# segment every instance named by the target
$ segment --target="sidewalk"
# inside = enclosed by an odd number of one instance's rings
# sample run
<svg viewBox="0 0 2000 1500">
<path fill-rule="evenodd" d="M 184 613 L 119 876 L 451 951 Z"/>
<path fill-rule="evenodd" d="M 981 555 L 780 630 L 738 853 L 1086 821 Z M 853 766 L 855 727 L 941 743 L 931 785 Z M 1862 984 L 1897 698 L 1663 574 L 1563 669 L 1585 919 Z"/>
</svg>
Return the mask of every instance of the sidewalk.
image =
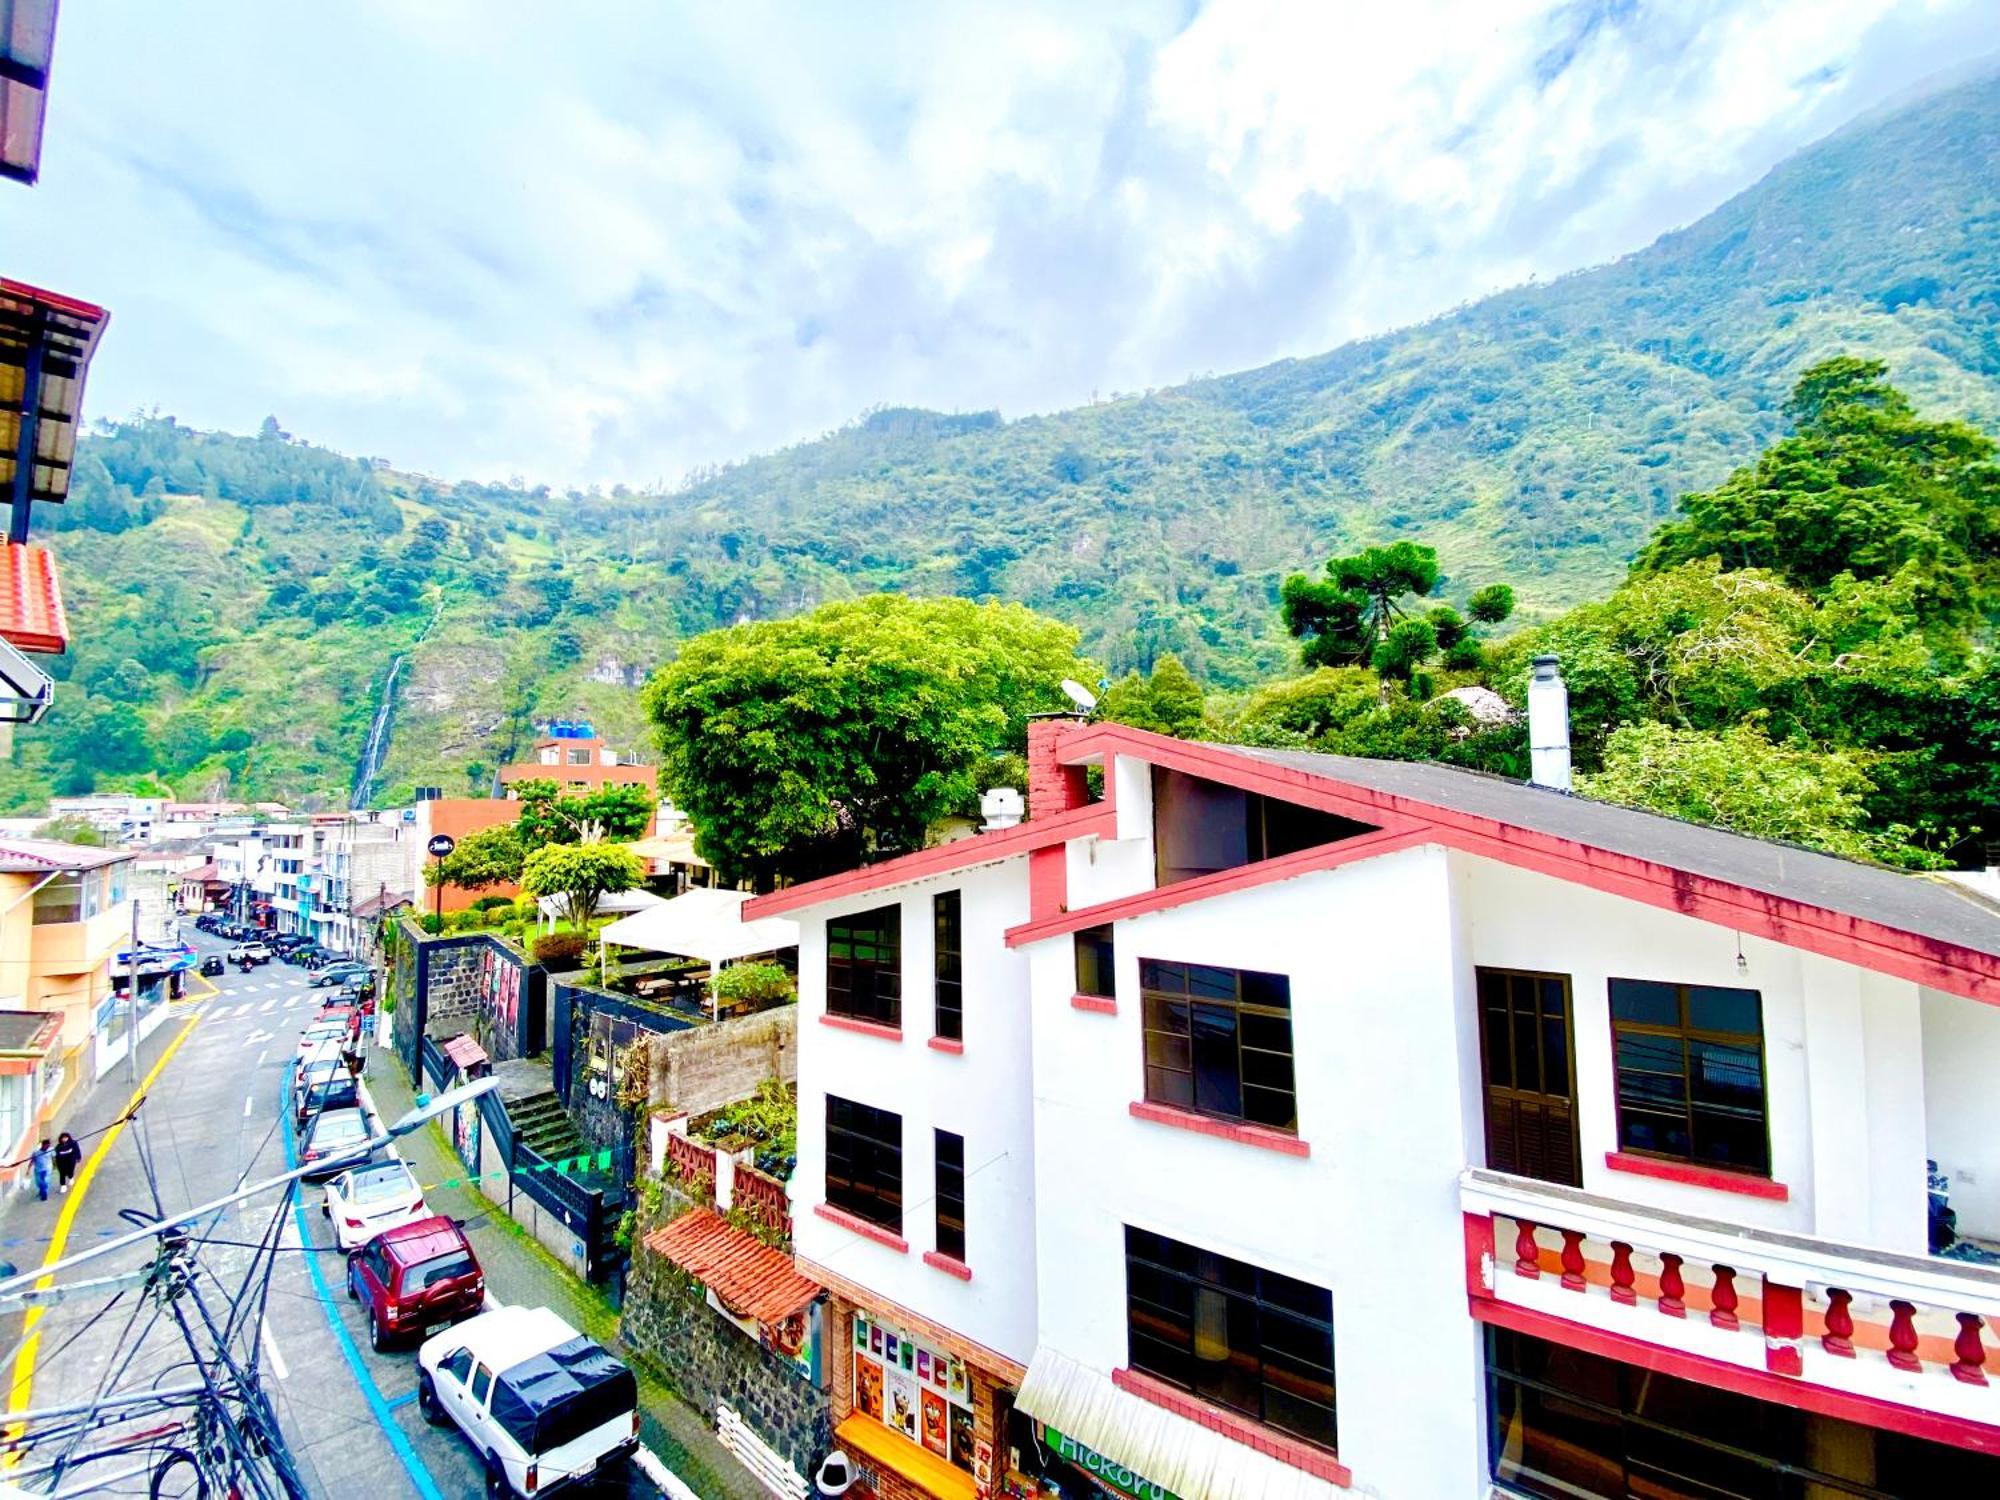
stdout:
<svg viewBox="0 0 2000 1500">
<path fill-rule="evenodd" d="M 769 1500 L 768 1494 L 720 1443 L 701 1414 L 679 1399 L 664 1373 L 623 1345 L 618 1336 L 618 1315 L 602 1292 L 576 1278 L 490 1200 L 473 1187 L 442 1188 L 435 1184 L 463 1176 L 464 1169 L 435 1122 L 399 1142 L 399 1149 L 425 1188 L 426 1199 L 435 1210 L 462 1219 L 483 1268 L 491 1295 L 502 1303 L 548 1306 L 577 1328 L 620 1354 L 631 1366 L 639 1383 L 643 1442 L 703 1500 Z M 384 1118 L 392 1120 L 414 1105 L 414 1094 L 394 1050 L 380 1046 L 369 1049 L 366 1084 Z"/>
</svg>

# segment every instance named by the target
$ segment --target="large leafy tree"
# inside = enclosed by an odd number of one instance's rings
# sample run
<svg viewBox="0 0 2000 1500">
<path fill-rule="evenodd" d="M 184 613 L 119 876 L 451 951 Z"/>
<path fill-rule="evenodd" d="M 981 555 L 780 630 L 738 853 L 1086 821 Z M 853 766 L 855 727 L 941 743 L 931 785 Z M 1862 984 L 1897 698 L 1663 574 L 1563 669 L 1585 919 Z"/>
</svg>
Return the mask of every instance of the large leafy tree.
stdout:
<svg viewBox="0 0 2000 1500">
<path fill-rule="evenodd" d="M 516 824 L 504 824 L 473 832 L 460 839 L 449 856 L 429 861 L 424 868 L 424 882 L 431 888 L 443 884 L 466 890 L 488 889 L 494 885 L 519 882 L 527 849 Z"/>
<path fill-rule="evenodd" d="M 1824 591 L 1843 575 L 1866 581 L 1906 575 L 1913 612 L 1929 621 L 1965 621 L 1991 615 L 2000 595 L 2000 471 L 1993 441 L 1966 423 L 1924 420 L 1887 380 L 1884 364 L 1845 355 L 1816 365 L 1802 374 L 1785 409 L 1793 432 L 1715 489 L 1685 496 L 1678 517 L 1660 528 L 1634 563 L 1638 572 L 1655 572 L 1711 557 L 1730 568 L 1764 568 L 1809 591 Z"/>
<path fill-rule="evenodd" d="M 1206 724 L 1204 691 L 1176 655 L 1169 653 L 1157 660 L 1149 677 L 1134 671 L 1109 688 L 1104 694 L 1096 711 L 1101 719 L 1180 738 L 1194 738 L 1203 733 Z"/>
<path fill-rule="evenodd" d="M 573 926 L 580 932 L 586 931 L 604 896 L 631 889 L 643 882 L 646 870 L 640 859 L 620 844 L 598 841 L 576 844 L 548 844 L 529 853 L 523 862 L 519 882 L 523 891 L 538 897 L 563 896 Z"/>
<path fill-rule="evenodd" d="M 1067 706 L 1057 687 L 1063 676 L 1094 677 L 1094 670 L 1076 657 L 1077 632 L 1016 605 L 976 604 L 960 599 L 879 595 L 825 606 L 792 619 L 743 625 L 697 637 L 649 683 L 644 699 L 663 750 L 662 782 L 695 824 L 700 852 L 730 878 L 804 878 L 921 847 L 930 825 L 941 815 L 974 802 L 995 754 L 1024 748 L 1026 714 Z"/>
<path fill-rule="evenodd" d="M 511 792 L 523 804 L 519 824 L 523 845 L 530 849 L 550 843 L 574 843 L 594 835 L 622 842 L 642 836 L 652 820 L 657 798 L 644 787 L 624 784 L 604 786 L 583 794 L 564 794 L 553 780 L 535 779 L 514 784 Z"/>
</svg>

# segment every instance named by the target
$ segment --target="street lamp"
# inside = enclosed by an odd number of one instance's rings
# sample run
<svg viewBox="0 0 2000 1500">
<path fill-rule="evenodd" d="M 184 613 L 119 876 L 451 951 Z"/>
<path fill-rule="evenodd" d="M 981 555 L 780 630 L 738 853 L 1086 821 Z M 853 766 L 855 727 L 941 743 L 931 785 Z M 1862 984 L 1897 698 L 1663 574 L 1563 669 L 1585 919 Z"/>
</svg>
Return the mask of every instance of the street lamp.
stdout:
<svg viewBox="0 0 2000 1500">
<path fill-rule="evenodd" d="M 434 930 L 438 935 L 442 935 L 442 893 L 444 881 L 441 867 L 443 860 L 451 855 L 455 849 L 455 839 L 447 834 L 437 834 L 430 838 L 427 844 L 427 851 L 438 864 L 437 879 L 433 884 L 434 896 Z"/>
</svg>

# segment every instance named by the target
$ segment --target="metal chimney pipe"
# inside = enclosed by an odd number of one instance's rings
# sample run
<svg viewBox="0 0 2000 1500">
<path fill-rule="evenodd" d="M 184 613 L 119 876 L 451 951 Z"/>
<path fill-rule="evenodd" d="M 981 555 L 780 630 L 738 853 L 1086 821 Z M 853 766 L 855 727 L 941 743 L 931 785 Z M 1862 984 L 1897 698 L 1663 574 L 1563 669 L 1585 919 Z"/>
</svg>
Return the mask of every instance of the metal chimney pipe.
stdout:
<svg viewBox="0 0 2000 1500">
<path fill-rule="evenodd" d="M 1567 793 L 1571 788 L 1571 754 L 1567 689 L 1559 671 L 1559 658 L 1552 654 L 1535 657 L 1527 695 L 1531 760 L 1530 783 Z"/>
</svg>

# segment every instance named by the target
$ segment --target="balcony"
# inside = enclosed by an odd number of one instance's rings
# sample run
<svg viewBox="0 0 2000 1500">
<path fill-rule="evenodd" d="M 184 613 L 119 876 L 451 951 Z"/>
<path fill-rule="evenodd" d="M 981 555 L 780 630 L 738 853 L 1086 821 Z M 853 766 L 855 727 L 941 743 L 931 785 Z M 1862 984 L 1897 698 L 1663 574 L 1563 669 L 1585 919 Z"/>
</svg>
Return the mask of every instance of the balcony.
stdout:
<svg viewBox="0 0 2000 1500">
<path fill-rule="evenodd" d="M 2000 1446 L 2000 1330 L 2000 1270 L 1740 1226 L 1630 1204 L 1503 1173 L 1471 1168 L 1461 1176 L 1460 1196 L 1466 1224 L 1468 1289 L 1476 1317 L 1657 1369 L 1876 1425 L 1892 1425 L 1990 1452 Z"/>
</svg>

